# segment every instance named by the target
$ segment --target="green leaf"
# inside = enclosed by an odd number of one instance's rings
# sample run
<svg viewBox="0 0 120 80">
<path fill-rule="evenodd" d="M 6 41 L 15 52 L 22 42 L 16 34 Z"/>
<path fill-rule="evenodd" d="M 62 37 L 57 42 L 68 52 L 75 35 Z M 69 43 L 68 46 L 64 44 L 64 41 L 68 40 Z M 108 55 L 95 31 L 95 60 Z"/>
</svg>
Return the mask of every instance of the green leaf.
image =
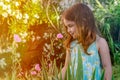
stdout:
<svg viewBox="0 0 120 80">
<path fill-rule="evenodd" d="M 104 79 L 105 70 L 103 70 L 101 78 L 101 80 L 105 80 Z"/>
<path fill-rule="evenodd" d="M 95 68 L 92 75 L 92 79 L 90 80 L 95 80 L 95 76 L 96 68 Z"/>
<path fill-rule="evenodd" d="M 114 75 L 112 75 L 112 80 L 114 80 Z"/>
<path fill-rule="evenodd" d="M 82 62 L 82 58 L 80 49 L 80 45 L 78 45 L 78 64 L 76 76 L 77 79 L 75 80 L 83 80 L 83 69 Z"/>
<path fill-rule="evenodd" d="M 71 80 L 71 74 L 70 69 L 70 65 L 68 65 L 67 72 L 67 80 Z"/>
<path fill-rule="evenodd" d="M 43 79 L 44 80 L 48 80 L 48 75 L 46 69 L 46 67 L 44 63 L 45 63 L 44 59 L 42 57 L 42 64 L 41 62 L 42 66 L 42 73 L 43 77 L 42 75 Z"/>
</svg>

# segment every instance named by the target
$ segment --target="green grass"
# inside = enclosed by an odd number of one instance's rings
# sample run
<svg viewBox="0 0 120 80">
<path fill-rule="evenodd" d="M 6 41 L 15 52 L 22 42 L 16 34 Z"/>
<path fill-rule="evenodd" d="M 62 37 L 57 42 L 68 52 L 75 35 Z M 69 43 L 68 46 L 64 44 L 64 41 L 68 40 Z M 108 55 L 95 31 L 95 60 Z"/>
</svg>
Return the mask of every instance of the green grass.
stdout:
<svg viewBox="0 0 120 80">
<path fill-rule="evenodd" d="M 6 72 L 4 77 L 0 77 L 0 80 L 27 80 L 25 79 L 32 80 L 46 80 L 44 79 L 49 80 L 62 80 L 57 78 L 59 77 L 56 75 L 58 75 L 58 71 L 56 72 L 54 72 L 58 69 L 56 68 L 55 67 L 56 70 L 52 73 L 54 74 L 49 75 L 48 71 L 45 70 L 45 69 L 40 72 L 41 74 L 42 72 L 43 76 L 33 76 L 28 73 L 25 73 L 25 77 L 20 77 L 18 78 L 15 70 L 9 74 L 7 73 Z M 114 79 L 111 80 L 120 80 L 120 65 L 114 65 L 116 66 L 112 66 L 113 70 L 113 73 Z M 66 76 L 67 79 L 65 80 L 71 80 L 76 77 L 71 76 L 70 71 L 68 68 L 68 72 Z M 93 80 L 94 80 L 94 74 L 93 76 Z M 51 67 L 52 69 L 54 68 L 52 67 Z M 100 79 L 103 80 L 103 78 Z M 103 75 L 102 77 L 104 77 Z M 77 78 L 75 79 L 77 80 Z"/>
<path fill-rule="evenodd" d="M 120 63 L 119 65 L 115 65 L 112 67 L 114 76 L 114 80 L 120 80 Z"/>
</svg>

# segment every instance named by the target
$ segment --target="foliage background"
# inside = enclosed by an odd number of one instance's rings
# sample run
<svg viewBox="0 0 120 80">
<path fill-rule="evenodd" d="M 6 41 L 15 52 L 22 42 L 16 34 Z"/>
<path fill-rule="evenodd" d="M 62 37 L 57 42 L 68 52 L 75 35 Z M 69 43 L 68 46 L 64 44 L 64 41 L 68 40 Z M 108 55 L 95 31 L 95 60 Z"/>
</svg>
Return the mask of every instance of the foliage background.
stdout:
<svg viewBox="0 0 120 80">
<path fill-rule="evenodd" d="M 109 45 L 110 49 L 111 57 L 113 65 L 113 72 L 116 79 L 120 79 L 119 75 L 120 73 L 120 68 L 117 67 L 120 65 L 120 27 L 119 23 L 120 19 L 120 1 L 118 0 L 89 0 L 38 0 L 0 0 L 0 76 L 3 77 L 9 72 L 13 72 L 14 68 L 17 71 L 16 74 L 20 71 L 24 71 L 22 72 L 28 71 L 36 64 L 40 64 L 41 67 L 41 64 L 42 58 L 44 58 L 46 65 L 53 63 L 54 59 L 56 59 L 56 64 L 59 69 L 62 63 L 63 66 L 65 55 L 65 51 L 62 43 L 65 37 L 64 33 L 64 29 L 60 21 L 60 15 L 64 9 L 68 7 L 77 2 L 82 2 L 88 5 L 93 11 L 95 16 L 96 22 L 97 27 L 99 28 L 101 33 L 106 39 Z M 15 42 L 14 39 L 14 35 L 18 35 L 18 37 L 22 40 L 19 42 Z M 62 39 L 58 39 L 56 35 L 60 33 L 64 36 L 63 37 Z M 15 66 L 17 67 L 12 67 Z"/>
</svg>

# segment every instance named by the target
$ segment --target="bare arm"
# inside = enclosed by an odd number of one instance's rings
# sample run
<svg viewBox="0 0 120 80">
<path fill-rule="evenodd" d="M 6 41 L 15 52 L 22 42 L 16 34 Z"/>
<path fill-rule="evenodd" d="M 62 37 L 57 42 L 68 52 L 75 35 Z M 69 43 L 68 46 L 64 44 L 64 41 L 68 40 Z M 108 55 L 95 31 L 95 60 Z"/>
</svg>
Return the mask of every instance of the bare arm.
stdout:
<svg viewBox="0 0 120 80">
<path fill-rule="evenodd" d="M 64 67 L 62 69 L 62 80 L 64 80 L 66 71 L 70 60 L 70 54 L 68 50 L 67 49 L 66 54 L 65 64 Z"/>
<path fill-rule="evenodd" d="M 107 42 L 104 38 L 100 38 L 98 42 L 98 46 L 100 55 L 102 62 L 103 67 L 105 70 L 105 80 L 111 80 L 112 76 L 112 69 L 110 55 L 109 48 Z"/>
</svg>

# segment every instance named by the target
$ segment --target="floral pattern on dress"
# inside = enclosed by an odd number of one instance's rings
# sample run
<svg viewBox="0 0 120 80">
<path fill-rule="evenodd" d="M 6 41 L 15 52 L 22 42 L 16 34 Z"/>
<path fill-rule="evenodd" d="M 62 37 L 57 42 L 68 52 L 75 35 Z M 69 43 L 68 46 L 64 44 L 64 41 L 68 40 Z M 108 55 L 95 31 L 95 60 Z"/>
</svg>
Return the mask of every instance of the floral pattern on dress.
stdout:
<svg viewBox="0 0 120 80">
<path fill-rule="evenodd" d="M 95 69 L 95 80 L 100 80 L 101 76 L 102 66 L 101 68 L 101 63 L 98 51 L 96 46 L 96 42 L 94 42 L 88 47 L 87 52 L 91 54 L 89 55 L 84 53 L 83 47 L 79 44 L 78 44 L 77 40 L 76 40 L 72 42 L 70 47 L 71 51 L 71 65 L 74 66 L 74 75 L 76 75 L 78 60 L 78 45 L 80 45 L 81 54 L 82 58 L 83 70 L 83 80 L 91 80 L 92 76 L 92 75 Z"/>
</svg>

